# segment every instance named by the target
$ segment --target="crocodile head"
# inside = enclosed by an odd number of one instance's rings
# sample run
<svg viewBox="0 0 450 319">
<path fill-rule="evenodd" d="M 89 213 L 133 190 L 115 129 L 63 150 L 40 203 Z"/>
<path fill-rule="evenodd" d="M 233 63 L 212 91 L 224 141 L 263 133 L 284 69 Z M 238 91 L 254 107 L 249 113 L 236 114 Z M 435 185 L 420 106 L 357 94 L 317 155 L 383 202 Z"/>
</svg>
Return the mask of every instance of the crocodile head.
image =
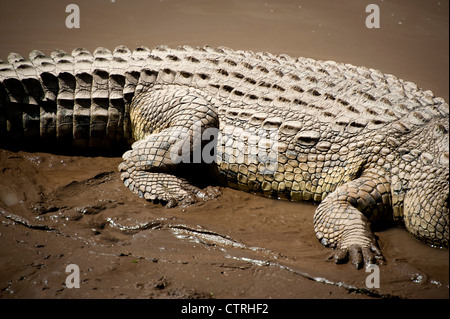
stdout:
<svg viewBox="0 0 450 319">
<path fill-rule="evenodd" d="M 411 162 L 407 163 L 412 168 L 410 174 L 410 183 L 404 199 L 404 213 L 403 217 L 406 227 L 410 232 L 423 241 L 431 245 L 439 247 L 448 247 L 449 237 L 449 128 L 448 119 L 440 119 L 435 121 L 431 121 L 417 137 L 421 143 L 418 147 L 420 155 Z"/>
</svg>

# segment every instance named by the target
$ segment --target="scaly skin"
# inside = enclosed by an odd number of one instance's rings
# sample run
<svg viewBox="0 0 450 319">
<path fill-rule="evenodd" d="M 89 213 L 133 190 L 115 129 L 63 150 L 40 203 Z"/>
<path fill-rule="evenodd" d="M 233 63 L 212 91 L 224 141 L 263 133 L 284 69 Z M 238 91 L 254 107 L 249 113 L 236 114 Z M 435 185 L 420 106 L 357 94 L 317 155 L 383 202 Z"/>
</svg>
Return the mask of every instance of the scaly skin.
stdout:
<svg viewBox="0 0 450 319">
<path fill-rule="evenodd" d="M 373 69 L 332 62 L 219 48 L 192 48 L 185 46 L 175 49 L 160 47 L 154 49 L 138 48 L 134 52 L 120 46 L 112 52 L 100 47 L 92 54 L 83 49 L 75 49 L 71 55 L 56 50 L 49 58 L 34 50 L 27 61 L 17 54 L 9 54 L 8 63 L 0 64 L 0 133 L 3 139 L 17 144 L 31 139 L 54 143 L 70 143 L 75 147 L 99 148 L 135 142 L 125 154 L 119 169 L 125 185 L 142 198 L 163 201 L 170 205 L 184 205 L 218 196 L 218 190 L 212 187 L 198 188 L 177 172 L 191 171 L 192 162 L 198 162 L 231 187 L 271 197 L 300 201 L 321 201 L 314 217 L 315 232 L 322 244 L 337 249 L 335 260 L 338 264 L 349 259 L 357 268 L 383 258 L 371 229 L 372 224 L 383 224 L 392 220 L 404 224 L 410 233 L 431 245 L 448 247 L 449 232 L 448 209 L 449 179 L 449 107 L 445 101 L 411 83 Z"/>
</svg>

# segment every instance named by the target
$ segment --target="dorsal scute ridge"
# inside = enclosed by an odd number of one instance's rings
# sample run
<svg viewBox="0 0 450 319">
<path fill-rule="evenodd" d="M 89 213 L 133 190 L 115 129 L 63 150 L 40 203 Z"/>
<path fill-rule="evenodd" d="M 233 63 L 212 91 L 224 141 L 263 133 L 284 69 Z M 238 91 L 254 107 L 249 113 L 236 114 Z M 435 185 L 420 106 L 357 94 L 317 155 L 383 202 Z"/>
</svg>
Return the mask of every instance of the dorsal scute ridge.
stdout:
<svg viewBox="0 0 450 319">
<path fill-rule="evenodd" d="M 209 90 L 220 98 L 225 96 L 238 103 L 243 101 L 261 103 L 261 106 L 303 110 L 310 114 L 318 106 L 328 104 L 335 105 L 340 113 L 350 111 L 351 117 L 363 108 L 363 114 L 369 118 L 380 116 L 387 123 L 406 117 L 421 106 L 445 115 L 449 108 L 442 105 L 445 101 L 434 96 L 433 92 L 422 90 L 414 83 L 400 79 L 390 74 L 384 74 L 379 70 L 331 61 L 323 61 L 305 57 L 294 57 L 284 54 L 275 55 L 267 52 L 256 52 L 231 49 L 223 46 L 215 48 L 210 46 L 194 47 L 185 45 L 172 49 L 166 46 L 159 46 L 153 49 L 144 46 L 131 50 L 124 46 L 118 46 L 112 51 L 103 47 L 96 48 L 92 53 L 82 48 L 74 49 L 70 54 L 61 50 L 54 50 L 48 57 L 39 51 L 31 51 L 28 61 L 18 54 L 10 54 L 7 62 L 2 64 L 0 78 L 37 78 L 44 73 L 58 75 L 64 73 L 68 77 L 83 73 L 100 73 L 111 76 L 124 76 L 124 94 L 130 94 L 139 84 L 141 90 L 150 85 L 160 82 L 197 86 Z M 420 123 L 417 117 L 410 115 L 414 123 Z M 313 105 L 303 109 L 304 104 Z M 117 97 L 117 86 L 113 89 Z"/>
</svg>

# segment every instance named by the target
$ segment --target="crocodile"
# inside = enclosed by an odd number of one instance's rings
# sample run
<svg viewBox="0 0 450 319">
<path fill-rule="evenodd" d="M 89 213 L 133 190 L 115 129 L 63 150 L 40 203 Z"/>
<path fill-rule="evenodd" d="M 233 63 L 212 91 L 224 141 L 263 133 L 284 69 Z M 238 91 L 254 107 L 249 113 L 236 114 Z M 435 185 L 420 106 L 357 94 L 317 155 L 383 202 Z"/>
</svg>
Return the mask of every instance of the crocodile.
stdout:
<svg viewBox="0 0 450 319">
<path fill-rule="evenodd" d="M 374 69 L 335 62 L 225 48 L 179 46 L 174 49 L 164 46 L 131 50 L 124 46 L 119 46 L 112 51 L 100 46 L 92 53 L 80 47 L 69 53 L 57 49 L 48 56 L 37 50 L 30 52 L 28 60 L 13 52 L 0 65 L 0 140 L 3 145 L 41 144 L 98 150 L 126 148 L 119 171 L 125 186 L 142 198 L 171 206 L 191 204 L 212 199 L 220 195 L 220 187 L 196 184 L 191 178 L 206 175 L 229 187 L 268 197 L 297 201 L 310 201 L 319 203 L 313 219 L 315 232 L 321 244 L 334 249 L 335 263 L 349 262 L 357 268 L 385 260 L 372 230 L 393 223 L 401 224 L 413 235 L 429 245 L 448 248 L 449 232 L 449 107 L 445 100 L 412 83 Z"/>
</svg>

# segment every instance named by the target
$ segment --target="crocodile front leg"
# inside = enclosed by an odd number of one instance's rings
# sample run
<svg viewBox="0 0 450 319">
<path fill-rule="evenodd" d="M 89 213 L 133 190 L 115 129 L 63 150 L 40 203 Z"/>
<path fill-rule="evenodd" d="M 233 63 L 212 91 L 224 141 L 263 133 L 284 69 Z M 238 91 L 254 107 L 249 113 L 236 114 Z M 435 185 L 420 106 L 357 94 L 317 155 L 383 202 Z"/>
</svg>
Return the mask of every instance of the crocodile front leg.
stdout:
<svg viewBox="0 0 450 319">
<path fill-rule="evenodd" d="M 325 198 L 317 208 L 314 218 L 314 224 L 316 235 L 322 244 L 338 250 L 335 255 L 335 263 L 341 263 L 350 261 L 356 268 L 360 268 L 363 264 L 368 265 L 384 259 L 377 245 L 376 240 L 370 225 L 386 218 L 391 210 L 391 203 L 390 186 L 386 179 L 378 174 L 369 172 L 339 187 Z"/>
</svg>

